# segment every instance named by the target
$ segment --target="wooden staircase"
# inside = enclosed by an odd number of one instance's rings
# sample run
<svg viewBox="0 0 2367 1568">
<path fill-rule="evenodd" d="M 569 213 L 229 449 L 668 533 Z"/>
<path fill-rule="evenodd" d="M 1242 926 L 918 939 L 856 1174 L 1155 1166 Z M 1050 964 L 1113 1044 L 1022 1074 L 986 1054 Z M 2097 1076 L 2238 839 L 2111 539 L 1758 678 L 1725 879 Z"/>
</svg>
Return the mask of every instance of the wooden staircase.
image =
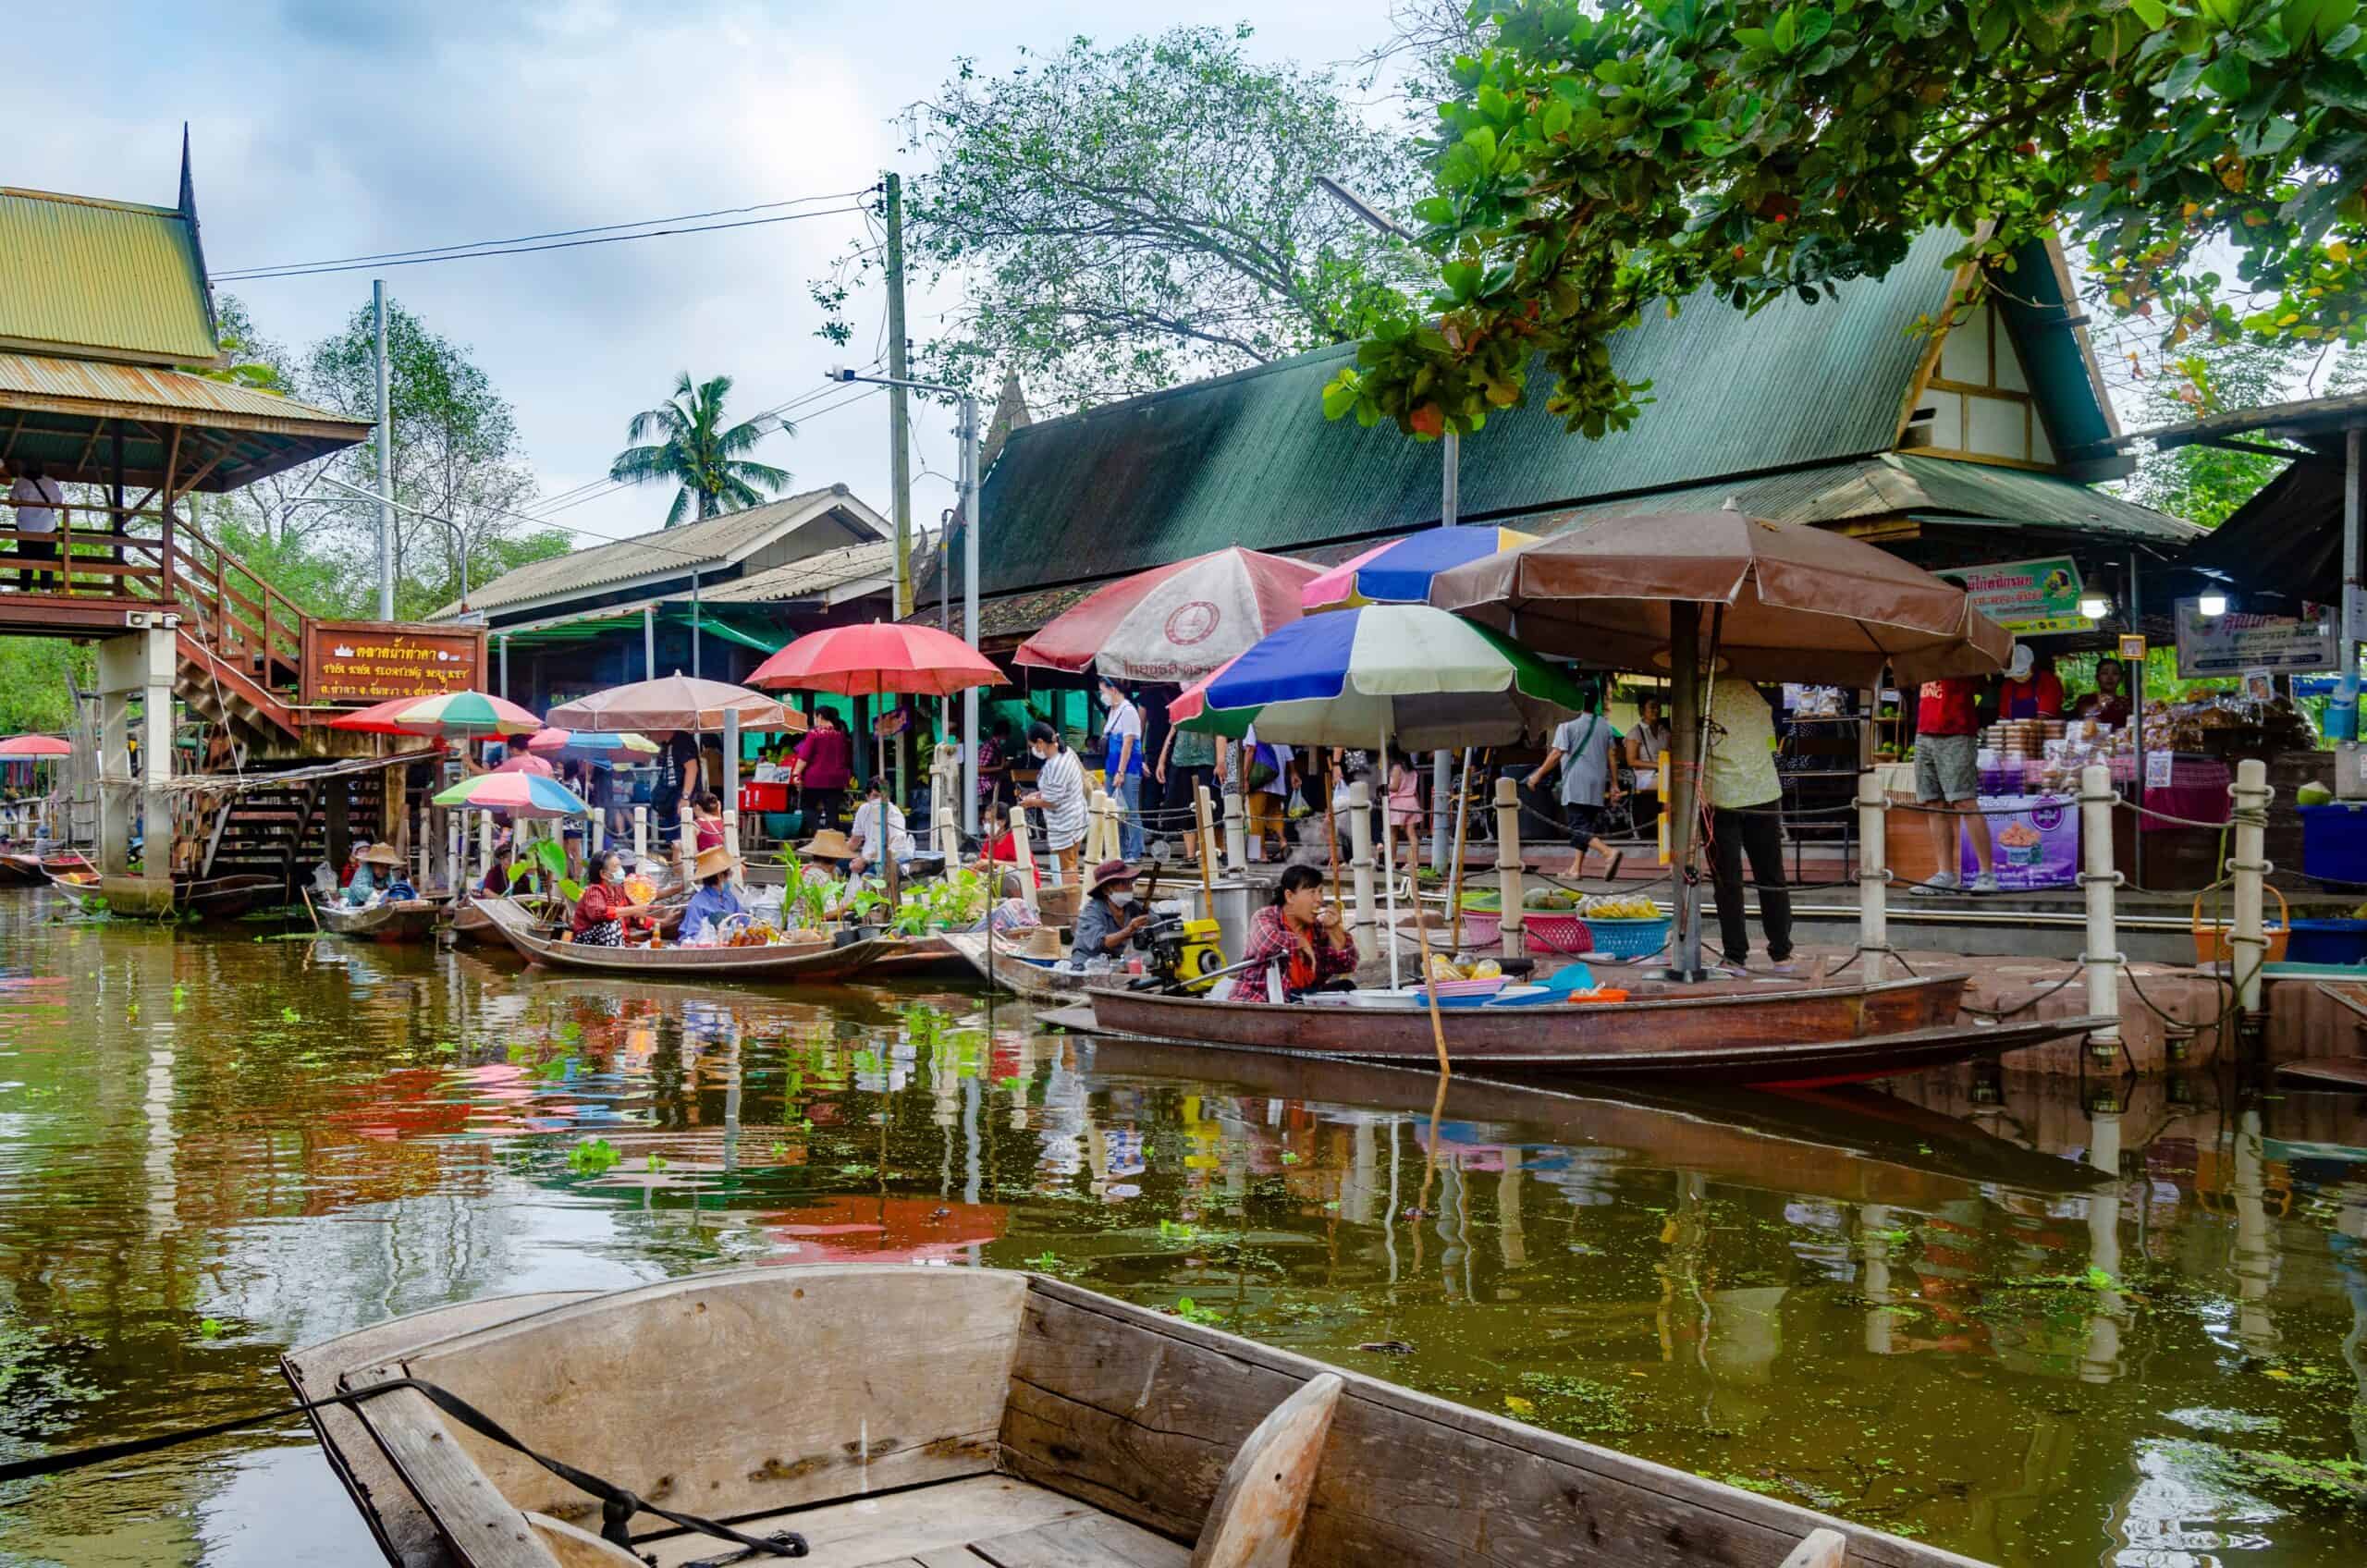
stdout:
<svg viewBox="0 0 2367 1568">
<path fill-rule="evenodd" d="M 223 802 L 212 827 L 202 874 L 206 877 L 245 875 L 269 876 L 280 881 L 290 898 L 318 863 L 331 858 L 329 818 L 336 804 L 333 795 L 341 790 L 350 841 L 363 842 L 381 832 L 382 774 L 373 771 L 336 778 L 292 781 L 284 787 L 265 785 L 247 789 Z"/>
</svg>

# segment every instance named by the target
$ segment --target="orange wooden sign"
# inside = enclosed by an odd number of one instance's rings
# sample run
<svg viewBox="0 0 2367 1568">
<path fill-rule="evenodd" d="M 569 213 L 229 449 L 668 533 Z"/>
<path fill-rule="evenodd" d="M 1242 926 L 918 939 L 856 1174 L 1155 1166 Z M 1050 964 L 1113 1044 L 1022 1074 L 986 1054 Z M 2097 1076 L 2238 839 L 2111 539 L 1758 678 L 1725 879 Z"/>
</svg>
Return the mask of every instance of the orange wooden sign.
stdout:
<svg viewBox="0 0 2367 1568">
<path fill-rule="evenodd" d="M 308 624 L 302 668 L 301 700 L 304 704 L 367 704 L 409 696 L 427 696 L 482 687 L 485 638 L 482 628 L 429 628 L 395 623 L 314 620 Z"/>
</svg>

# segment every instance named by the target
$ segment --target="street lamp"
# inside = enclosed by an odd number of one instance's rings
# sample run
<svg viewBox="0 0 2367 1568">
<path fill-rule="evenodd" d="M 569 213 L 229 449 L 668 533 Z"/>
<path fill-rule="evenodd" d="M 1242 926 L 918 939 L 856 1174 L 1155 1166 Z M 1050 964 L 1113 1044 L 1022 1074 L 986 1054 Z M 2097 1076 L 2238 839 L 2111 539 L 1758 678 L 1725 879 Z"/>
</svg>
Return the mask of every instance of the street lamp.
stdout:
<svg viewBox="0 0 2367 1568">
<path fill-rule="evenodd" d="M 2228 608 L 2228 597 L 2223 590 L 2213 589 L 2204 591 L 2198 595 L 2197 606 L 2201 615 L 2206 618 L 2215 618 L 2225 615 Z"/>
<path fill-rule="evenodd" d="M 974 650 L 979 646 L 978 571 L 980 433 L 977 398 L 963 388 L 899 377 L 863 374 L 840 365 L 832 365 L 825 379 L 844 384 L 867 383 L 952 397 L 957 400 L 962 456 L 957 487 L 964 536 L 963 553 L 965 641 Z M 977 803 L 978 689 L 973 685 L 963 691 L 962 822 L 964 834 L 975 837 L 978 831 Z"/>
</svg>

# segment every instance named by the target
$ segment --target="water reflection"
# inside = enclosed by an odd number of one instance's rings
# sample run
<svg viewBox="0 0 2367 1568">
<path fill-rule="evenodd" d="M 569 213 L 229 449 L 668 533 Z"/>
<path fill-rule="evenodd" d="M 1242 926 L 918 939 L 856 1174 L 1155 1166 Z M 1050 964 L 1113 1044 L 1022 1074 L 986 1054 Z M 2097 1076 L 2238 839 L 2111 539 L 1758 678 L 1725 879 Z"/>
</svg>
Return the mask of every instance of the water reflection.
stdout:
<svg viewBox="0 0 2367 1568">
<path fill-rule="evenodd" d="M 2250 1454 L 2360 1459 L 2367 1450 L 2367 1132 L 2355 1103 L 2309 1096 L 2238 1105 L 2202 1085 L 2144 1084 L 2091 1110 L 2073 1086 L 1961 1074 L 1813 1096 L 1555 1093 L 1370 1069 L 1036 1034 L 1024 1012 L 926 987 L 756 995 L 536 974 L 460 954 L 38 925 L 0 905 L 0 1450 L 156 1431 L 250 1408 L 274 1395 L 279 1349 L 477 1294 L 615 1286 L 702 1268 L 861 1259 L 1036 1268 L 1369 1372 L 2000 1562 L 2359 1562 L 2367 1545 L 2341 1500 L 2263 1478 Z M 309 1560 L 366 1561 L 372 1548 L 294 1427 L 1 1500 L 0 1552 L 31 1562 L 258 1562 L 276 1512 L 326 1534 Z"/>
</svg>

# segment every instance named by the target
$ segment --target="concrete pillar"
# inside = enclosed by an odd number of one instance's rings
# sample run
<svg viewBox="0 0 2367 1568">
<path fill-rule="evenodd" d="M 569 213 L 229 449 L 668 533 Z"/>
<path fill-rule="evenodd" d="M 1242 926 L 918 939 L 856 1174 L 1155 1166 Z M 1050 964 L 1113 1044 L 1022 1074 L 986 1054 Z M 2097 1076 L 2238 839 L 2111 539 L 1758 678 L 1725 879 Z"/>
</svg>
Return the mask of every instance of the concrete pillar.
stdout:
<svg viewBox="0 0 2367 1568">
<path fill-rule="evenodd" d="M 1501 950 L 1506 958 L 1527 957 L 1525 929 L 1525 871 L 1520 833 L 1517 785 L 1509 774 L 1500 774 L 1495 780 L 1494 803 L 1497 816 L 1498 863 L 1501 918 Z"/>
<path fill-rule="evenodd" d="M 1223 795 L 1223 805 L 1227 869 L 1234 876 L 1241 875 L 1249 858 L 1245 800 L 1237 789 L 1228 787 Z M 1246 747 L 1241 749 L 1240 755 L 1246 757 Z"/>
<path fill-rule="evenodd" d="M 632 845 L 636 862 L 646 856 L 648 848 L 649 807 L 646 802 L 636 802 L 632 808 L 633 826 Z"/>
<path fill-rule="evenodd" d="M 2248 1018 L 2257 1019 L 2261 1010 L 2262 973 L 2266 962 L 2267 941 L 2264 930 L 2265 876 L 2275 867 L 2264 859 L 2264 835 L 2268 806 L 2274 791 L 2266 785 L 2266 765 L 2261 759 L 2244 759 L 2238 764 L 2236 782 L 2229 788 L 2234 799 L 2233 852 L 2226 867 L 2233 879 L 2233 930 L 2229 939 L 2239 1004 Z"/>
<path fill-rule="evenodd" d="M 1372 839 L 1371 786 L 1367 780 L 1358 779 L 1350 785 L 1350 826 L 1355 901 L 1351 928 L 1361 960 L 1370 960 L 1378 949 L 1378 913 L 1375 901 L 1375 878 Z M 1238 802 L 1238 796 L 1228 795 L 1228 808 Z"/>
<path fill-rule="evenodd" d="M 169 794 L 163 789 L 172 775 L 173 680 L 178 662 L 173 631 L 158 629 L 131 631 L 106 640 L 98 646 L 100 822 L 98 863 L 103 876 L 127 876 L 131 871 L 130 845 L 135 819 L 145 817 L 142 880 L 148 885 L 144 893 L 108 894 L 112 902 L 160 910 L 169 905 L 174 821 Z M 135 775 L 131 758 L 130 706 L 136 698 L 143 706 L 141 767 Z"/>
<path fill-rule="evenodd" d="M 2081 769 L 2081 836 L 2083 868 L 2080 879 L 2085 892 L 2087 921 L 2085 968 L 2089 1013 L 2113 1019 L 2091 1036 L 2091 1050 L 2101 1059 L 2116 1058 L 2122 1047 L 2119 1024 L 2119 978 L 2124 960 L 2117 948 L 2115 908 L 2116 891 L 2123 880 L 2113 865 L 2113 810 L 2117 802 L 2107 766 L 2093 764 Z"/>
<path fill-rule="evenodd" d="M 1887 799 L 1878 774 L 1870 770 L 1859 773 L 1858 801 L 1859 825 L 1858 881 L 1860 910 L 1860 933 L 1858 942 L 1866 984 L 1878 984 L 1885 979 L 1889 949 L 1886 923 L 1886 888 L 1892 876 L 1885 866 Z"/>
</svg>

